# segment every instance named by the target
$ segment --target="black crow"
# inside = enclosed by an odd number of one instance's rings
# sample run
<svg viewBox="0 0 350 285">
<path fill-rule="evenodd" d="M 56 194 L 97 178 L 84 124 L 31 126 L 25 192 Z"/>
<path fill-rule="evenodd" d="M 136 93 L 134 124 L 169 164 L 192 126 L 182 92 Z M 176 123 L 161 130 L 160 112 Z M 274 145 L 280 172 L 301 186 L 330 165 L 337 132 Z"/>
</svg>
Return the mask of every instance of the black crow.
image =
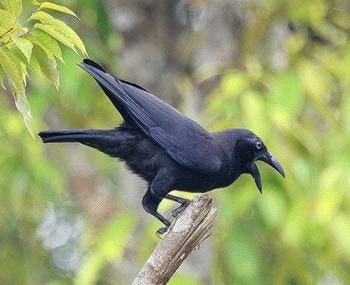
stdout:
<svg viewBox="0 0 350 285">
<path fill-rule="evenodd" d="M 107 73 L 101 66 L 89 59 L 85 59 L 80 67 L 87 71 L 98 83 L 125 121 L 117 128 L 105 130 L 84 129 L 43 131 L 38 134 L 44 143 L 63 142 L 78 142 L 96 149 L 112 157 L 116 157 L 124 161 L 131 170 L 148 182 L 148 188 L 141 203 L 146 211 L 160 220 L 167 227 L 159 229 L 157 233 L 164 233 L 170 225 L 169 221 L 157 212 L 157 208 L 164 197 L 182 204 L 174 211 L 178 212 L 188 205 L 189 200 L 168 194 L 173 190 L 193 192 L 205 192 L 230 185 L 242 174 L 246 173 L 252 175 L 260 192 L 262 188 L 261 178 L 256 163 L 257 159 L 263 161 L 275 169 L 284 177 L 284 171 L 280 161 L 269 152 L 261 139 L 251 131 L 244 129 L 231 129 L 219 132 L 209 132 L 192 120 L 183 115 L 175 109 L 143 88 L 133 83 L 118 79 Z"/>
</svg>

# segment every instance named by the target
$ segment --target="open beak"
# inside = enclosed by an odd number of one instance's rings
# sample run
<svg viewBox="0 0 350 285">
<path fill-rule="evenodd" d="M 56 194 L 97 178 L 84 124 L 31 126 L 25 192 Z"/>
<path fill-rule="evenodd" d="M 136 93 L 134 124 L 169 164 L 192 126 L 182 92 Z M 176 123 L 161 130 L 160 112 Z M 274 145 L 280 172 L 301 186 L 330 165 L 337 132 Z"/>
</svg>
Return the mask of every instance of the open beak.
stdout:
<svg viewBox="0 0 350 285">
<path fill-rule="evenodd" d="M 264 162 L 273 168 L 277 171 L 284 177 L 285 177 L 285 173 L 283 168 L 279 160 L 269 152 L 265 151 L 264 153 L 257 156 L 255 160 L 260 160 Z M 255 181 L 257 187 L 260 192 L 261 194 L 262 192 L 262 186 L 261 177 L 258 169 L 254 161 L 250 166 L 250 173 L 253 177 Z"/>
</svg>

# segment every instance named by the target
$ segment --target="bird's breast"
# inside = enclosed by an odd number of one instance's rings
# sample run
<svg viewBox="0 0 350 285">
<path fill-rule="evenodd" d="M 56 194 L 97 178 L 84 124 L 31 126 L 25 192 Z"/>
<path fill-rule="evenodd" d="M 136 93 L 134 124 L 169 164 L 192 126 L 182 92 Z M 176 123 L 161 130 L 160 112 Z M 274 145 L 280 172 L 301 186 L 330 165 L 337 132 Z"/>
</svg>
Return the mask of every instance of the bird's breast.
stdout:
<svg viewBox="0 0 350 285">
<path fill-rule="evenodd" d="M 234 182 L 238 178 L 236 177 L 225 174 L 220 173 L 212 174 L 206 174 L 196 173 L 189 170 L 188 171 L 184 171 L 181 175 L 177 175 L 178 178 L 174 186 L 175 189 L 183 191 L 204 193 L 217 188 L 222 188 L 228 186 Z"/>
</svg>

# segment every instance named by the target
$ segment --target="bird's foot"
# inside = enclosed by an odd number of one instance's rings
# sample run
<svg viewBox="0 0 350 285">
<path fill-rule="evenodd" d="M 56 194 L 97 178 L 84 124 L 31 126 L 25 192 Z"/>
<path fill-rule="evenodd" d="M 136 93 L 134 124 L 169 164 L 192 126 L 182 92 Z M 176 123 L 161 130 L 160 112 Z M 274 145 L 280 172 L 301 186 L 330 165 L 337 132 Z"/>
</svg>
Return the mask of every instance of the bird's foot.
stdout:
<svg viewBox="0 0 350 285">
<path fill-rule="evenodd" d="M 169 220 L 173 221 L 181 212 L 183 212 L 190 203 L 189 199 L 188 201 L 187 201 L 183 203 L 177 208 L 172 211 L 171 212 L 170 214 L 172 218 Z M 170 228 L 170 224 L 169 222 L 169 226 L 167 226 L 160 228 L 156 231 L 156 236 L 161 239 L 162 239 L 164 234 L 168 232 Z"/>
<path fill-rule="evenodd" d="M 171 212 L 171 216 L 175 218 L 176 217 L 182 212 L 183 212 L 188 205 L 189 205 L 190 201 L 186 201 L 177 208 L 172 211 Z"/>
<path fill-rule="evenodd" d="M 156 231 L 156 235 L 159 239 L 163 239 L 162 235 L 166 233 L 169 229 L 169 227 L 167 226 L 165 227 L 160 228 Z"/>
</svg>

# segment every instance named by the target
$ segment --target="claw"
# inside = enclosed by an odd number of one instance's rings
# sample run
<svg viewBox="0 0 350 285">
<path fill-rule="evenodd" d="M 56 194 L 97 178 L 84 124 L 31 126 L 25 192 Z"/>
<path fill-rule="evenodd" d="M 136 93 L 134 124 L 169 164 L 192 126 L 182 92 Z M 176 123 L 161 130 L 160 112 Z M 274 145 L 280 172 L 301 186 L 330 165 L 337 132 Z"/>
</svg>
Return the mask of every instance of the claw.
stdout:
<svg viewBox="0 0 350 285">
<path fill-rule="evenodd" d="M 172 217 L 176 218 L 179 214 L 185 210 L 188 205 L 189 205 L 190 201 L 188 201 L 182 204 L 178 207 L 172 211 L 171 212 Z"/>
<path fill-rule="evenodd" d="M 162 235 L 166 233 L 169 229 L 169 227 L 161 227 L 163 228 L 159 228 L 156 232 L 156 236 L 160 239 L 163 239 Z"/>
</svg>

